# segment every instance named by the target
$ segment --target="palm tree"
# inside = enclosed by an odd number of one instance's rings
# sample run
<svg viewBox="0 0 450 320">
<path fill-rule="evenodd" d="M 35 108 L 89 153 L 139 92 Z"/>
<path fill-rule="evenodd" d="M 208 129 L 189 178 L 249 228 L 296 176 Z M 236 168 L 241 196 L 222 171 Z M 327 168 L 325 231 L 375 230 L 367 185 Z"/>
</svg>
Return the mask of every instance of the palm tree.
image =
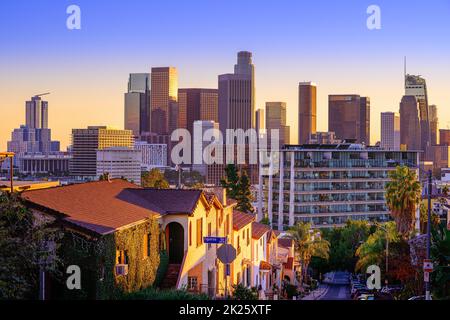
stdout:
<svg viewBox="0 0 450 320">
<path fill-rule="evenodd" d="M 415 221 L 415 215 L 416 209 L 420 202 L 421 198 L 421 187 L 416 175 L 415 171 L 411 170 L 405 166 L 398 166 L 395 170 L 389 173 L 390 180 L 386 185 L 386 202 L 396 223 L 399 234 L 405 239 L 407 239 L 413 229 Z"/>
<path fill-rule="evenodd" d="M 322 258 L 328 260 L 329 256 L 330 244 L 327 240 L 323 239 L 319 230 L 313 231 L 309 223 L 297 223 L 295 226 L 288 230 L 288 232 L 294 241 L 295 245 L 295 251 L 297 259 L 300 263 L 302 275 L 301 279 L 306 279 L 307 270 L 312 257 L 317 257 Z"/>
</svg>

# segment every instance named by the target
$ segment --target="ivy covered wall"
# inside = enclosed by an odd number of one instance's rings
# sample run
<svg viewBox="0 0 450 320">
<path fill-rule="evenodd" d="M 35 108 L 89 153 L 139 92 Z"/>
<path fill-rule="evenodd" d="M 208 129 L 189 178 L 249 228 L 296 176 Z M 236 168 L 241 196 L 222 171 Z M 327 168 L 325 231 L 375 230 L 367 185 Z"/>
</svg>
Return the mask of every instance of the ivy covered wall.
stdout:
<svg viewBox="0 0 450 320">
<path fill-rule="evenodd" d="M 154 284 L 158 268 L 160 264 L 159 236 L 160 232 L 157 219 L 150 219 L 146 222 L 96 239 L 88 238 L 77 233 L 66 230 L 60 252 L 64 262 L 64 270 L 70 265 L 78 265 L 81 270 L 81 290 L 68 290 L 63 280 L 58 288 L 54 292 L 55 298 L 70 299 L 119 299 L 123 294 L 144 289 Z M 116 250 L 122 250 L 126 251 L 128 262 L 128 275 L 115 276 Z M 145 242 L 145 235 L 149 235 L 149 256 L 144 254 Z"/>
</svg>

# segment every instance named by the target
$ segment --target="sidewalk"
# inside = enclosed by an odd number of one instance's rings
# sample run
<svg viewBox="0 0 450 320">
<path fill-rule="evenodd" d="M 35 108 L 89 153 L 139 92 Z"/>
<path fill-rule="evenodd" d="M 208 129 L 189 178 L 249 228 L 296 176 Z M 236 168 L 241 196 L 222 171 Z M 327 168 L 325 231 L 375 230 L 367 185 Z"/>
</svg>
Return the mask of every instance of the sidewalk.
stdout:
<svg viewBox="0 0 450 320">
<path fill-rule="evenodd" d="M 327 293 L 329 288 L 328 285 L 321 284 L 319 287 L 306 296 L 301 299 L 302 300 L 317 300 Z"/>
</svg>

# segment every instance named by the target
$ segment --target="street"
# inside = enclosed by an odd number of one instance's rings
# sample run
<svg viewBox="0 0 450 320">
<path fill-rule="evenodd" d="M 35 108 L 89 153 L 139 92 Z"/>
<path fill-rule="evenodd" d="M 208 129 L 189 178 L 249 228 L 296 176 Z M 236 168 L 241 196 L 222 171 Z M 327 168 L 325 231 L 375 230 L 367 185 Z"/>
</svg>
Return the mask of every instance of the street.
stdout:
<svg viewBox="0 0 450 320">
<path fill-rule="evenodd" d="M 318 300 L 350 300 L 349 273 L 345 272 L 334 272 L 333 277 L 328 284 L 328 291 Z"/>
</svg>

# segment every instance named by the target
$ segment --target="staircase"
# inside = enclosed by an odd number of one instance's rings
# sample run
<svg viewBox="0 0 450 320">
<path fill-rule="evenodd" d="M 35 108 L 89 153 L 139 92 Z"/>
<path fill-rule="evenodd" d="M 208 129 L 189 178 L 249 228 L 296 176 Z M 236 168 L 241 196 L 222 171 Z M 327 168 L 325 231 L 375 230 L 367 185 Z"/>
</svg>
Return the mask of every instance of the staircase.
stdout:
<svg viewBox="0 0 450 320">
<path fill-rule="evenodd" d="M 175 288 L 178 280 L 178 276 L 180 271 L 181 265 L 182 264 L 169 264 L 167 268 L 167 271 L 163 280 L 161 284 L 161 289 L 168 289 Z"/>
</svg>

